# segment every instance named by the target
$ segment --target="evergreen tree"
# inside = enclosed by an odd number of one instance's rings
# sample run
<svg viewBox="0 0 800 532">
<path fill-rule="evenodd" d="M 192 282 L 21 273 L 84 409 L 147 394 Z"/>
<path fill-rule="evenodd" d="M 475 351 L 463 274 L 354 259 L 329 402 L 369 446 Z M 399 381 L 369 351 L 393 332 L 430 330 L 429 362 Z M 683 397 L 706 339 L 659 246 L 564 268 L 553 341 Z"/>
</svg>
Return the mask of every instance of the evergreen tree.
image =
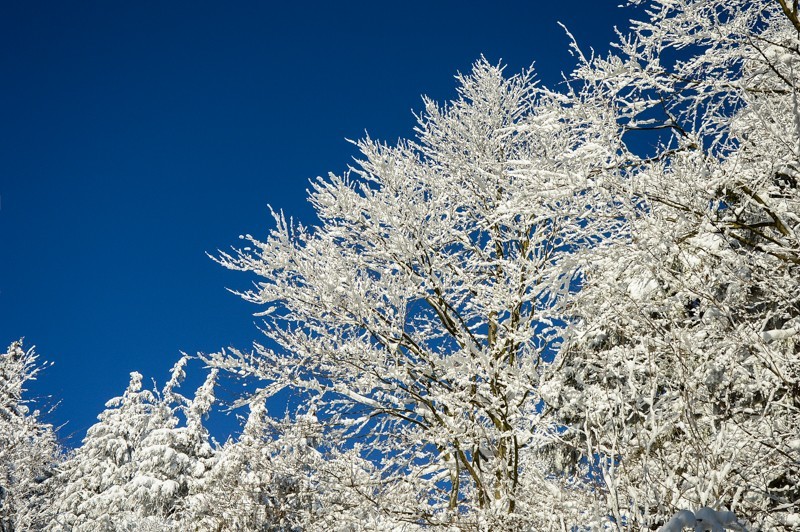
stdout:
<svg viewBox="0 0 800 532">
<path fill-rule="evenodd" d="M 90 428 L 82 444 L 60 468 L 55 508 L 56 515 L 48 529 L 56 531 L 135 530 L 139 528 L 171 530 L 178 526 L 182 518 L 187 498 L 206 471 L 213 454 L 202 420 L 214 402 L 213 390 L 217 372 L 212 372 L 190 401 L 175 391 L 183 378 L 186 359 L 182 358 L 173 368 L 171 379 L 160 393 L 142 389 L 142 375 L 132 372 L 130 383 L 123 396 L 110 400 L 105 411 L 98 416 L 99 422 Z M 185 417 L 186 423 L 181 427 L 179 413 Z"/>
<path fill-rule="evenodd" d="M 52 473 L 60 452 L 52 426 L 41 421 L 38 410 L 31 410 L 30 402 L 23 397 L 28 382 L 35 379 L 42 367 L 37 365 L 37 356 L 32 348 L 27 350 L 22 348 L 22 340 L 11 344 L 5 353 L 0 353 L 0 531 L 9 532 L 39 529 L 47 518 L 49 495 L 45 482 Z"/>
</svg>

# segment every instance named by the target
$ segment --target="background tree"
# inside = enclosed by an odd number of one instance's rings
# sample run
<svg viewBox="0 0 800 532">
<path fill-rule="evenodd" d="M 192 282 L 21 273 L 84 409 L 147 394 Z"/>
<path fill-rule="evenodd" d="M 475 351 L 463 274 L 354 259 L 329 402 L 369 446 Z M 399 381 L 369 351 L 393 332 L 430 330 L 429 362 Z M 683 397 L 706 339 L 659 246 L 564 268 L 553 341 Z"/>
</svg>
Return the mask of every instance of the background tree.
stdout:
<svg viewBox="0 0 800 532">
<path fill-rule="evenodd" d="M 124 395 L 110 400 L 106 404 L 107 409 L 98 416 L 98 422 L 89 429 L 83 443 L 61 466 L 57 479 L 58 485 L 56 493 L 55 518 L 49 525 L 48 530 L 61 531 L 74 530 L 113 531 L 122 525 L 128 506 L 124 486 L 135 477 L 134 454 L 150 430 L 156 401 L 155 395 L 150 390 L 142 390 L 142 375 L 134 371 Z"/>
<path fill-rule="evenodd" d="M 195 527 L 200 530 L 267 530 L 284 531 L 301 530 L 316 531 L 341 530 L 417 530 L 417 528 L 379 512 L 376 504 L 363 504 L 366 496 L 372 501 L 390 497 L 397 506 L 405 505 L 408 498 L 386 490 L 373 464 L 361 458 L 356 449 L 345 453 L 323 439 L 323 427 L 313 415 L 301 415 L 294 419 L 274 420 L 267 415 L 263 402 L 254 401 L 241 435 L 228 441 L 216 454 L 213 466 L 188 505 L 184 520 L 188 529 Z"/>
<path fill-rule="evenodd" d="M 153 411 L 152 428 L 141 441 L 135 453 L 135 472 L 133 477 L 125 486 L 125 494 L 131 512 L 143 518 L 157 517 L 173 523 L 176 529 L 193 530 L 198 528 L 185 519 L 185 514 L 191 510 L 189 497 L 197 490 L 197 486 L 213 465 L 214 451 L 209 442 L 209 434 L 203 422 L 215 401 L 214 390 L 217 374 L 214 370 L 209 372 L 204 383 L 197 389 L 192 400 L 181 396 L 175 389 L 184 377 L 183 368 L 188 359 L 184 356 L 173 369 L 172 377 L 161 393 L 158 408 Z M 181 424 L 181 417 L 185 419 L 185 423 Z"/>
<path fill-rule="evenodd" d="M 175 390 L 184 377 L 185 356 L 174 366 L 170 380 L 160 392 L 142 389 L 142 375 L 134 372 L 123 396 L 110 400 L 105 411 L 98 416 L 99 422 L 90 428 L 81 446 L 59 467 L 54 504 L 55 516 L 49 524 L 49 530 L 77 532 L 82 531 L 153 529 L 158 530 L 184 529 L 181 524 L 187 499 L 211 464 L 214 452 L 208 441 L 208 433 L 201 421 L 214 402 L 213 390 L 217 372 L 212 371 L 190 401 Z"/>
<path fill-rule="evenodd" d="M 47 507 L 48 493 L 43 483 L 52 473 L 60 452 L 52 426 L 41 421 L 37 410 L 31 410 L 29 401 L 23 397 L 27 383 L 35 379 L 41 368 L 37 363 L 37 356 L 32 348 L 25 351 L 21 340 L 11 344 L 5 353 L 0 353 L 0 531 L 7 532 L 39 529 L 47 518 Z"/>
</svg>

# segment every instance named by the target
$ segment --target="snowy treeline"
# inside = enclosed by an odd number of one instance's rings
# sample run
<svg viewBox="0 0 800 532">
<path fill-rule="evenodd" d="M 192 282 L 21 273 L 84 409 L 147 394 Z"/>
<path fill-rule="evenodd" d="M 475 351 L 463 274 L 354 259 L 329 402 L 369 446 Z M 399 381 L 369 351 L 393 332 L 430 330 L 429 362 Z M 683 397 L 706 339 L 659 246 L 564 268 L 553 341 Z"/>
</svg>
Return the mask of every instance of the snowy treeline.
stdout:
<svg viewBox="0 0 800 532">
<path fill-rule="evenodd" d="M 26 409 L 18 390 L 35 371 L 33 354 L 14 344 L 3 359 L 3 444 L 2 523 L 5 529 L 92 530 L 651 530 L 800 529 L 800 84 L 800 16 L 797 3 L 779 0 L 641 0 L 631 11 L 647 15 L 620 35 L 608 56 L 589 54 L 573 39 L 576 67 L 554 88 L 540 86 L 531 70 L 510 77 L 483 58 L 458 79 L 458 99 L 443 105 L 426 99 L 413 139 L 391 146 L 368 138 L 357 143 L 362 157 L 348 173 L 315 180 L 309 196 L 320 222 L 312 228 L 294 223 L 280 212 L 265 239 L 245 235 L 245 247 L 216 255 L 224 267 L 256 273 L 260 283 L 239 295 L 259 306 L 266 339 L 248 351 L 232 348 L 201 357 L 209 367 L 208 380 L 189 398 L 177 393 L 186 360 L 179 362 L 163 389 L 145 390 L 137 373 L 122 396 L 111 401 L 80 447 L 60 460 L 51 430 Z M 214 383 L 220 372 L 259 380 L 261 387 L 238 401 L 251 409 L 240 436 L 212 447 L 202 420 L 214 403 Z M 286 388 L 303 398 L 292 414 L 280 421 L 266 415 L 265 401 Z"/>
<path fill-rule="evenodd" d="M 348 523 L 354 528 L 375 523 L 387 530 L 398 529 L 390 520 L 354 508 L 358 487 L 373 477 L 373 466 L 353 452 L 340 451 L 322 442 L 322 427 L 313 415 L 299 415 L 293 419 L 275 420 L 268 417 L 263 403 L 252 402 L 242 433 L 223 444 L 212 446 L 203 420 L 215 401 L 216 370 L 210 371 L 206 380 L 189 399 L 177 392 L 184 375 L 185 357 L 174 366 L 169 382 L 161 389 L 146 390 L 141 374 L 134 372 L 122 396 L 111 399 L 78 448 L 68 452 L 57 447 L 51 426 L 37 422 L 38 413 L 28 411 L 20 397 L 21 383 L 35 376 L 35 354 L 15 343 L 0 358 L 3 401 L 12 417 L 0 425 L 0 457 L 3 468 L 0 528 L 3 532 L 35 530 L 57 531 L 184 531 L 337 529 Z"/>
</svg>

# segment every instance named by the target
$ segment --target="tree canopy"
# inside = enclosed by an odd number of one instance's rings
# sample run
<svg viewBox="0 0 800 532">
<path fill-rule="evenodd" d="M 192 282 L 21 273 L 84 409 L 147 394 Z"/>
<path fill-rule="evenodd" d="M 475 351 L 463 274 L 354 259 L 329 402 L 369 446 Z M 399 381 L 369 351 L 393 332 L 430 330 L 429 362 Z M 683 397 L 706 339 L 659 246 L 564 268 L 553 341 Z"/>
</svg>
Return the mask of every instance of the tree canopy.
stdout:
<svg viewBox="0 0 800 532">
<path fill-rule="evenodd" d="M 178 394 L 184 360 L 163 389 L 144 390 L 137 373 L 123 396 L 110 402 L 81 447 L 34 485 L 51 500 L 49 529 L 314 530 L 561 530 L 605 529 L 788 530 L 800 525 L 800 111 L 800 23 L 797 4 L 779 0 L 653 0 L 643 3 L 647 17 L 620 32 L 609 55 L 589 54 L 573 39 L 574 68 L 554 88 L 540 85 L 532 69 L 513 75 L 483 57 L 458 78 L 457 98 L 443 105 L 426 98 L 413 138 L 391 145 L 368 138 L 356 142 L 361 156 L 347 172 L 313 180 L 309 196 L 319 222 L 309 227 L 273 211 L 274 227 L 263 237 L 243 235 L 244 245 L 214 256 L 221 266 L 257 275 L 257 283 L 238 295 L 258 306 L 265 338 L 250 350 L 233 347 L 200 357 L 211 372 L 192 400 Z M 257 379 L 259 388 L 236 401 L 251 408 L 242 434 L 212 446 L 202 421 L 215 401 L 213 389 L 220 374 Z M 0 429 L 27 423 L 36 435 L 22 440 L 53 457 L 49 430 L 19 408 L 19 384 L 11 384 Z M 285 389 L 303 400 L 283 420 L 269 417 L 263 403 Z M 24 382 L 32 360 L 16 343 L 5 357 L 13 383 Z M 0 517 L 34 511 L 4 500 Z M 32 472 L 12 485 L 15 494 L 29 489 Z M 22 467 L 0 452 L 8 472 Z"/>
</svg>

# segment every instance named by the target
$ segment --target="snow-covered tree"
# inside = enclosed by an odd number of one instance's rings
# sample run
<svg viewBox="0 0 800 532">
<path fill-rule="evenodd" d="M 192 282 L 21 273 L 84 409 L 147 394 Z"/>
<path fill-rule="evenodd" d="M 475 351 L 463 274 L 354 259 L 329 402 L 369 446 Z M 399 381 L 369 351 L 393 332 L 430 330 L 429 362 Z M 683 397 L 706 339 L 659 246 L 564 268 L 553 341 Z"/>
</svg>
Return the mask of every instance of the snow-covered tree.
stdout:
<svg viewBox="0 0 800 532">
<path fill-rule="evenodd" d="M 0 532 L 8 532 L 39 529 L 47 519 L 48 503 L 48 491 L 43 482 L 52 474 L 59 455 L 59 449 L 52 426 L 41 421 L 37 410 L 31 410 L 31 403 L 23 397 L 28 382 L 35 379 L 41 368 L 37 363 L 37 356 L 33 349 L 23 350 L 22 341 L 11 343 L 5 353 L 0 353 Z"/>
<path fill-rule="evenodd" d="M 163 390 L 144 391 L 137 372 L 123 396 L 113 400 L 57 475 L 42 484 L 56 449 L 52 433 L 21 400 L 24 383 L 36 374 L 34 354 L 15 343 L 0 360 L 0 531 L 41 528 L 50 508 L 49 530 L 419 530 L 438 526 L 448 530 L 723 529 L 789 530 L 800 524 L 800 9 L 786 0 L 641 0 L 646 20 L 633 22 L 608 56 L 585 55 L 575 40 L 576 67 L 555 90 L 538 86 L 530 70 L 510 77 L 483 58 L 459 82 L 458 97 L 444 106 L 425 99 L 414 139 L 391 146 L 368 139 L 357 142 L 361 160 L 345 175 L 316 179 L 309 196 L 320 223 L 309 228 L 273 212 L 275 226 L 263 240 L 247 235 L 245 247 L 217 256 L 223 266 L 259 275 L 256 287 L 239 295 L 259 306 L 266 340 L 249 352 L 232 349 L 203 358 L 214 368 L 191 400 L 177 393 L 187 359 L 181 359 Z M 239 401 L 251 408 L 243 433 L 215 450 L 202 421 L 213 404 L 218 369 L 263 381 L 258 392 Z M 288 388 L 300 405 L 282 420 L 269 418 L 263 401 Z M 53 492 L 51 506 L 40 497 Z"/>
<path fill-rule="evenodd" d="M 800 118 L 797 77 L 800 71 L 799 6 L 780 0 L 656 0 L 646 3 L 646 19 L 620 35 L 615 52 L 605 57 L 586 55 L 574 44 L 578 65 L 559 93 L 538 88 L 527 73 L 509 78 L 484 60 L 460 80 L 459 98 L 443 108 L 427 100 L 414 140 L 391 147 L 368 139 L 358 143 L 363 158 L 349 174 L 316 180 L 310 196 L 321 224 L 308 228 L 275 214 L 276 227 L 263 242 L 247 235 L 248 247 L 218 257 L 224 267 L 258 273 L 261 283 L 242 297 L 263 306 L 267 342 L 250 353 L 234 351 L 214 357 L 216 366 L 265 379 L 267 395 L 288 387 L 315 394 L 333 437 L 362 440 L 382 479 L 408 481 L 425 502 L 409 511 L 413 522 L 472 523 L 479 527 L 659 527 L 680 511 L 732 512 L 759 528 L 789 528 L 800 523 L 800 364 L 797 340 L 800 329 Z"/>
<path fill-rule="evenodd" d="M 316 468 L 311 465 L 320 458 L 320 453 L 312 446 L 313 436 L 319 429 L 301 421 L 278 423 L 268 417 L 263 403 L 253 402 L 242 434 L 237 438 L 229 440 L 216 454 L 213 466 L 192 498 L 187 519 L 206 529 L 257 530 L 304 530 L 303 524 L 309 522 L 316 490 L 311 479 L 316 473 Z"/>
<path fill-rule="evenodd" d="M 358 448 L 344 451 L 323 438 L 323 427 L 313 414 L 303 414 L 277 421 L 268 416 L 263 402 L 254 400 L 242 434 L 226 443 L 216 454 L 213 466 L 188 505 L 184 529 L 213 530 L 340 531 L 395 531 L 420 530 L 417 526 L 379 511 L 381 505 L 395 504 L 399 508 L 409 508 L 413 503 L 414 490 L 407 487 L 401 494 L 395 486 L 384 484 L 375 465 L 361 458 Z M 365 505 L 365 498 L 373 502 Z"/>
<path fill-rule="evenodd" d="M 177 394 L 174 389 L 182 375 L 186 358 L 182 358 L 173 370 L 173 377 L 162 392 L 162 404 L 152 415 L 165 417 L 153 423 L 154 428 L 143 438 L 136 452 L 134 478 L 124 487 L 132 512 L 142 517 L 158 517 L 175 521 L 181 521 L 189 503 L 186 498 L 195 490 L 194 486 L 206 473 L 211 464 L 214 452 L 209 443 L 209 434 L 203 423 L 203 419 L 208 413 L 215 400 L 214 391 L 217 371 L 211 371 L 202 386 L 196 391 L 193 399 L 189 400 Z M 186 418 L 185 426 L 179 426 L 178 411 Z"/>
<path fill-rule="evenodd" d="M 257 288 L 241 296 L 264 307 L 266 342 L 251 354 L 235 351 L 212 358 L 214 365 L 265 379 L 267 394 L 288 387 L 318 396 L 322 417 L 341 429 L 339 438 L 365 439 L 364 448 L 386 483 L 404 482 L 418 489 L 416 508 L 387 507 L 413 522 L 455 522 L 472 518 L 495 529 L 534 524 L 547 527 L 560 519 L 542 499 L 579 481 L 556 475 L 544 452 L 557 437 L 557 427 L 545 422 L 537 401 L 539 377 L 563 334 L 565 302 L 580 273 L 574 251 L 599 241 L 614 228 L 617 220 L 605 214 L 607 203 L 593 177 L 618 162 L 623 146 L 606 134 L 615 115 L 590 107 L 571 113 L 563 96 L 537 87 L 529 71 L 506 79 L 500 69 L 481 59 L 469 75 L 459 75 L 459 98 L 443 107 L 425 99 L 425 111 L 419 118 L 416 141 L 404 141 L 393 147 L 367 139 L 358 143 L 363 158 L 351 172 L 314 181 L 310 199 L 321 222 L 313 228 L 293 224 L 275 213 L 276 227 L 263 242 L 247 235 L 248 247 L 218 259 L 227 268 L 256 272 L 262 279 Z"/>
<path fill-rule="evenodd" d="M 123 396 L 110 400 L 105 411 L 98 416 L 99 422 L 89 429 L 83 443 L 60 468 L 58 476 L 54 481 L 57 485 L 54 506 L 56 514 L 48 529 L 55 531 L 173 530 L 179 528 L 187 498 L 193 487 L 205 473 L 213 454 L 202 420 L 214 402 L 213 390 L 217 372 L 212 371 L 191 401 L 177 393 L 176 388 L 183 379 L 186 359 L 182 358 L 173 368 L 171 379 L 160 392 L 142 389 L 142 374 L 132 372 L 130 383 Z M 185 425 L 181 425 L 181 416 L 185 418 Z"/>
<path fill-rule="evenodd" d="M 648 2 L 648 20 L 634 23 L 632 33 L 621 37 L 617 55 L 583 58 L 571 83 L 582 88 L 581 104 L 592 102 L 617 113 L 617 135 L 633 145 L 644 130 L 668 132 L 654 152 L 625 162 L 625 173 L 603 182 L 614 190 L 624 231 L 587 252 L 586 278 L 575 302 L 571 338 L 552 367 L 542 391 L 551 412 L 570 430 L 563 436 L 576 459 L 591 462 L 603 490 L 610 526 L 648 527 L 662 524 L 677 511 L 703 507 L 728 508 L 758 529 L 789 529 L 800 525 L 800 306 L 800 191 L 800 112 L 798 105 L 800 46 L 797 6 L 777 1 L 678 0 Z"/>
<path fill-rule="evenodd" d="M 128 508 L 124 486 L 135 477 L 134 454 L 147 434 L 152 430 L 151 423 L 154 419 L 153 411 L 157 401 L 154 393 L 142 388 L 142 375 L 134 372 L 123 396 L 109 400 L 106 404 L 107 409 L 98 416 L 98 422 L 89 429 L 83 443 L 61 467 L 57 480 L 59 484 L 54 507 L 57 514 L 48 529 L 56 531 L 76 530 L 113 531 L 117 529 L 121 518 Z"/>
</svg>

